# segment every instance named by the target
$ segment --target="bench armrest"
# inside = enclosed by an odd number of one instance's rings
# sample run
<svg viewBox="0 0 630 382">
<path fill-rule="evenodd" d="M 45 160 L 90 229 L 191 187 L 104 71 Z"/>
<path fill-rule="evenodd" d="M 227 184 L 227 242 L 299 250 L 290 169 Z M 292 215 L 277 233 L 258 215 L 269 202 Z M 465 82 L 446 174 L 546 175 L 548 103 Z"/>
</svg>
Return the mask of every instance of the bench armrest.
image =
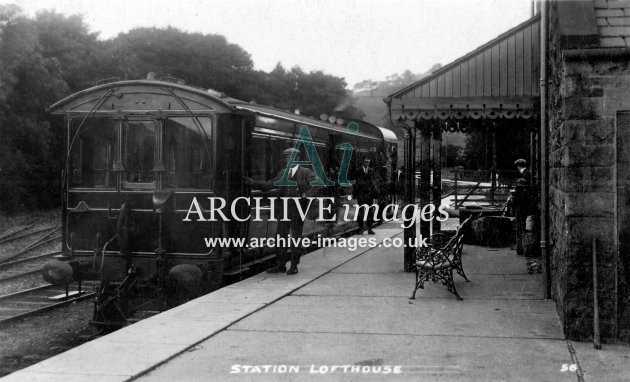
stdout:
<svg viewBox="0 0 630 382">
<path fill-rule="evenodd" d="M 455 242 L 451 241 L 446 246 L 437 248 L 438 247 L 425 247 L 417 248 L 415 252 L 415 265 L 419 267 L 430 268 L 437 268 L 448 267 L 452 265 L 454 251 L 455 249 Z"/>
<path fill-rule="evenodd" d="M 453 235 L 445 234 L 447 233 L 434 233 L 429 239 L 429 245 L 430 247 L 439 248 L 446 246 L 448 243 L 453 237 Z"/>
</svg>

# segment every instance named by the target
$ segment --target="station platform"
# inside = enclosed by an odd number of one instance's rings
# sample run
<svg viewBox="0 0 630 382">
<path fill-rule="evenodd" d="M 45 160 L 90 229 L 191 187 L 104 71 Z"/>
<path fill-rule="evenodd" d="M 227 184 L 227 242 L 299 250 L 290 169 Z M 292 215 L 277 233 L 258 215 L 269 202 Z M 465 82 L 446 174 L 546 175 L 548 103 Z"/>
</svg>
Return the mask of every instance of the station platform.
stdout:
<svg viewBox="0 0 630 382">
<path fill-rule="evenodd" d="M 298 275 L 259 274 L 107 335 L 5 377 L 1 381 L 127 381 L 336 380 L 428 380 L 530 380 L 574 381 L 578 379 L 602 380 L 596 376 L 605 369 L 607 380 L 614 380 L 630 371 L 620 352 L 593 354 L 586 344 L 574 346 L 565 340 L 553 301 L 543 299 L 542 274 L 527 274 L 525 261 L 509 248 L 490 248 L 466 245 L 463 251 L 463 265 L 471 283 L 456 275 L 456 286 L 464 301 L 459 301 L 440 284 L 427 283 L 417 294 L 416 300 L 409 300 L 415 280 L 414 274 L 403 272 L 403 249 L 380 246 L 372 248 L 321 248 L 302 257 Z M 375 236 L 355 236 L 375 239 L 381 244 L 386 238 L 402 237 L 402 228 L 390 222 L 377 228 Z M 590 368 L 579 367 L 578 360 L 585 362 Z"/>
</svg>

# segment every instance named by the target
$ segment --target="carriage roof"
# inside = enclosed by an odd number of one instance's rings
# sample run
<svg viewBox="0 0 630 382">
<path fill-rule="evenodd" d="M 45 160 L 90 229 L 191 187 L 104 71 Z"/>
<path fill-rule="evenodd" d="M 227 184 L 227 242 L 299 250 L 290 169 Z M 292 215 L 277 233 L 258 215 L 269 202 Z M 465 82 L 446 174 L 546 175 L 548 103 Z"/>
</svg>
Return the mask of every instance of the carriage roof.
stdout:
<svg viewBox="0 0 630 382">
<path fill-rule="evenodd" d="M 279 110 L 268 106 L 247 103 L 240 101 L 233 104 L 239 110 L 249 111 L 258 115 L 286 120 L 289 121 L 318 127 L 334 133 L 348 133 L 347 125 L 351 122 L 357 123 L 359 127 L 359 131 L 353 134 L 361 136 L 379 139 L 384 139 L 382 131 L 375 125 L 362 121 L 350 119 L 345 120 L 341 119 L 338 123 L 331 123 L 327 121 L 292 113 L 288 111 Z"/>
<path fill-rule="evenodd" d="M 129 81 L 119 81 L 102 84 L 75 93 L 57 102 L 49 107 L 48 111 L 54 114 L 83 114 L 93 112 L 108 112 L 115 113 L 119 110 L 144 112 L 161 111 L 167 112 L 171 111 L 190 112 L 210 111 L 223 112 L 243 112 L 305 124 L 322 128 L 333 132 L 342 133 L 348 132 L 345 125 L 300 115 L 271 107 L 251 103 L 228 97 L 218 92 L 167 81 L 149 80 L 133 80 Z M 395 133 L 388 130 L 363 121 L 355 120 L 346 120 L 342 123 L 356 122 L 359 126 L 359 135 L 390 141 L 396 139 Z M 142 100 L 136 96 L 143 94 Z"/>
<path fill-rule="evenodd" d="M 75 93 L 50 106 L 49 111 L 55 114 L 75 113 L 83 113 L 93 111 L 113 111 L 122 110 L 155 111 L 160 110 L 167 111 L 178 110 L 187 111 L 211 110 L 227 112 L 233 110 L 233 106 L 215 92 L 208 92 L 203 89 L 171 82 L 150 80 L 135 80 L 131 81 L 118 81 L 95 86 Z M 134 97 L 143 94 L 142 100 Z"/>
</svg>

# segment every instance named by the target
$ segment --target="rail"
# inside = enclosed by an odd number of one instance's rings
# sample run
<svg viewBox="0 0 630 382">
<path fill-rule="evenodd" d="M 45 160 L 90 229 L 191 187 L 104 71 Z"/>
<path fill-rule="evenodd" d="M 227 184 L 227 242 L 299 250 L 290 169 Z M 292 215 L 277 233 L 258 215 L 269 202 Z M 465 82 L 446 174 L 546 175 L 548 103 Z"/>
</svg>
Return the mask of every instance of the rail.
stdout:
<svg viewBox="0 0 630 382">
<path fill-rule="evenodd" d="M 95 293 L 91 292 L 86 293 L 80 289 L 71 292 L 68 288 L 63 286 L 44 285 L 0 296 L 0 302 L 3 305 L 3 309 L 0 313 L 0 327 L 18 319 L 34 315 L 62 306 L 81 300 L 93 297 Z"/>
<path fill-rule="evenodd" d="M 23 226 L 19 227 L 13 231 L 12 232 L 4 233 L 0 236 L 0 244 L 6 242 L 6 241 L 10 241 L 18 235 L 34 226 L 37 223 L 30 223 L 30 224 Z"/>
<path fill-rule="evenodd" d="M 56 251 L 34 256 L 0 264 L 0 285 L 1 285 L 7 282 L 15 280 L 32 275 L 41 274 L 44 264 L 48 261 L 53 259 L 55 255 L 59 255 L 61 251 Z"/>
<path fill-rule="evenodd" d="M 497 171 L 493 169 L 480 171 L 454 169 L 443 172 L 447 176 L 443 179 L 443 183 L 452 183 L 454 198 L 454 208 L 458 209 L 474 199 L 474 203 L 478 205 L 494 207 L 498 205 L 504 205 L 508 198 L 513 184 L 504 175 L 505 171 Z M 458 197 L 463 194 L 463 198 Z"/>
<path fill-rule="evenodd" d="M 48 228 L 49 232 L 45 235 L 30 243 L 23 248 L 19 251 L 4 257 L 0 258 L 0 264 L 8 262 L 13 259 L 22 255 L 36 248 L 53 241 L 60 239 L 61 235 L 52 236 L 57 231 L 62 227 L 51 227 L 53 228 Z"/>
<path fill-rule="evenodd" d="M 34 231 L 28 232 L 23 232 L 31 228 L 32 224 L 29 226 L 21 228 L 16 231 L 3 235 L 0 239 L 0 244 L 2 244 L 15 240 L 33 235 L 39 233 L 52 230 L 54 231 L 60 229 L 60 226 L 49 227 L 38 229 Z"/>
</svg>

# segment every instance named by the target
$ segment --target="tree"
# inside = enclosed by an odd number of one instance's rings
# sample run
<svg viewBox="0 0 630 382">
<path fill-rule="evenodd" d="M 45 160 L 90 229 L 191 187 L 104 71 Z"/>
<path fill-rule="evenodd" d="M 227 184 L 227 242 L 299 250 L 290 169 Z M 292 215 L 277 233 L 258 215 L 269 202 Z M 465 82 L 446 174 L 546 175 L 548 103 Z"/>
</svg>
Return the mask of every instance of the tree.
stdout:
<svg viewBox="0 0 630 382">
<path fill-rule="evenodd" d="M 51 127 L 50 117 L 45 110 L 50 105 L 72 91 L 67 83 L 77 79 L 74 71 L 87 66 L 81 55 L 70 51 L 92 45 L 87 29 L 79 19 L 66 17 L 50 12 L 41 13 L 34 19 L 29 19 L 21 15 L 19 8 L 3 6 L 0 10 L 0 60 L 2 92 L 0 96 L 0 140 L 0 191 L 3 196 L 0 207 L 4 211 L 18 211 L 23 209 L 46 208 L 58 204 L 58 176 L 62 160 L 62 132 Z M 84 86 L 78 80 L 76 86 Z"/>
<path fill-rule="evenodd" d="M 501 124 L 496 130 L 496 148 L 497 170 L 514 170 L 513 162 L 519 158 L 529 158 L 529 131 L 525 120 L 514 119 L 508 124 Z M 464 166 L 469 169 L 491 169 L 493 160 L 492 143 L 492 133 L 491 126 L 489 123 L 486 128 L 478 126 L 468 133 L 464 154 L 465 161 Z"/>
<path fill-rule="evenodd" d="M 190 85 L 214 89 L 247 101 L 254 99 L 263 104 L 269 104 L 287 110 L 301 109 L 302 114 L 317 116 L 323 113 L 330 113 L 341 104 L 345 104 L 347 113 L 360 114 L 347 99 L 345 80 L 317 71 L 307 73 L 297 66 L 287 71 L 280 63 L 269 73 L 254 70 L 250 55 L 237 45 L 231 44 L 222 36 L 183 32 L 174 28 L 138 28 L 106 41 L 99 41 L 96 33 L 90 33 L 80 16 L 67 17 L 51 11 L 38 13 L 35 18 L 24 17 L 18 6 L 0 5 L 0 137 L 0 191 L 4 197 L 0 201 L 0 210 L 12 212 L 27 209 L 51 207 L 59 204 L 59 174 L 64 164 L 62 124 L 53 124 L 46 108 L 63 97 L 93 85 L 100 79 L 113 76 L 123 79 L 142 79 L 150 72 L 183 79 Z"/>
<path fill-rule="evenodd" d="M 154 28 L 136 28 L 105 43 L 105 49 L 108 53 L 107 67 L 103 74 L 107 76 L 114 76 L 123 79 L 135 79 L 144 78 L 150 72 L 156 73 L 158 78 L 167 76 L 183 79 L 186 83 L 201 87 L 214 89 L 236 97 L 240 97 L 242 87 L 241 76 L 252 71 L 253 65 L 250 55 L 237 45 L 228 43 L 224 36 L 183 32 L 175 28 L 169 27 L 164 29 Z"/>
<path fill-rule="evenodd" d="M 50 60 L 61 77 L 67 84 L 70 91 L 74 92 L 93 85 L 94 80 L 100 77 L 101 50 L 96 33 L 89 33 L 88 29 L 80 16 L 71 16 L 67 17 L 51 11 L 45 11 L 37 14 L 35 21 L 35 26 L 40 49 L 42 56 Z"/>
<path fill-rule="evenodd" d="M 346 82 L 341 78 L 326 74 L 321 71 L 312 71 L 307 73 L 297 66 L 287 70 L 279 62 L 270 73 L 260 73 L 259 82 L 252 81 L 243 93 L 246 100 L 254 100 L 258 103 L 272 106 L 284 110 L 293 111 L 298 109 L 302 115 L 318 116 L 323 113 L 330 114 L 336 111 L 345 110 L 354 117 L 363 114 L 358 108 L 351 109 L 352 101 L 348 104 L 347 99 L 351 99 L 346 89 Z"/>
<path fill-rule="evenodd" d="M 423 78 L 442 67 L 442 64 L 436 63 L 426 73 L 414 73 L 408 69 L 401 74 L 395 73 L 386 77 L 384 81 L 379 81 L 365 80 L 355 84 L 353 87 L 355 92 L 359 92 L 369 90 L 371 95 L 380 96 L 387 96 Z"/>
</svg>

